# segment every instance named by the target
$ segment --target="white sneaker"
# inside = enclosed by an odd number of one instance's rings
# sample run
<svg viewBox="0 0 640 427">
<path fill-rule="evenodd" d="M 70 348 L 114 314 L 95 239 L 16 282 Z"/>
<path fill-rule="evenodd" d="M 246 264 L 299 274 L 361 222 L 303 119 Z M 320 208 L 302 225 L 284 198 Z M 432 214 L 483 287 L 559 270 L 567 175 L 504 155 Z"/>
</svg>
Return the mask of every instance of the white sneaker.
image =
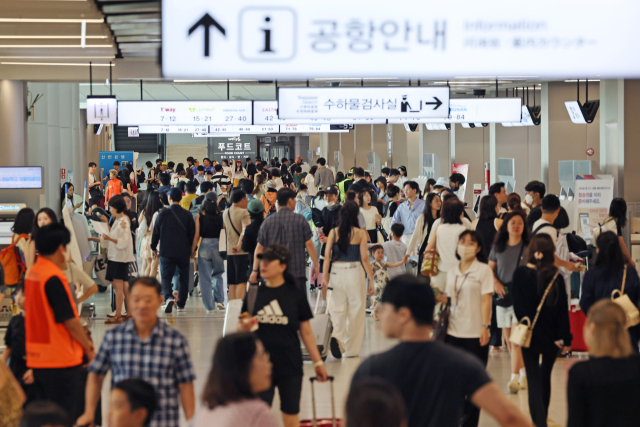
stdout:
<svg viewBox="0 0 640 427">
<path fill-rule="evenodd" d="M 175 301 L 172 299 L 168 299 L 168 300 L 164 302 L 166 303 L 161 306 L 165 313 L 169 314 L 170 312 L 171 314 Z"/>
<path fill-rule="evenodd" d="M 525 390 L 528 388 L 528 384 L 527 377 L 525 376 L 520 376 L 519 381 L 519 385 L 521 390 Z"/>
<path fill-rule="evenodd" d="M 513 378 L 515 379 L 510 380 L 508 384 L 508 389 L 511 394 L 517 394 L 520 389 L 521 389 L 518 379 L 517 379 Z"/>
<path fill-rule="evenodd" d="M 117 316 L 116 315 L 115 309 L 114 311 L 108 314 L 107 315 L 108 318 L 112 318 Z M 123 317 L 126 316 L 127 313 L 126 310 L 123 310 L 123 314 L 122 315 Z"/>
<path fill-rule="evenodd" d="M 225 307 L 223 303 L 218 302 L 217 304 L 216 302 L 216 306 L 218 310 L 225 310 Z"/>
</svg>

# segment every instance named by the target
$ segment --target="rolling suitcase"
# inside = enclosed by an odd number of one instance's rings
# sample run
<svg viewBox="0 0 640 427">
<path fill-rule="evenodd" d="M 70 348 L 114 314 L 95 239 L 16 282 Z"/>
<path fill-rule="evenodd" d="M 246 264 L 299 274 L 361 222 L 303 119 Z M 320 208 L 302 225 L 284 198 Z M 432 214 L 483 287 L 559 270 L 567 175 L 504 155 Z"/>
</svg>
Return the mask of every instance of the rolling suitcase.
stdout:
<svg viewBox="0 0 640 427">
<path fill-rule="evenodd" d="M 323 361 L 326 359 L 330 349 L 330 343 L 332 332 L 332 323 L 328 313 L 329 309 L 329 304 L 332 288 L 329 288 L 327 295 L 327 307 L 324 314 L 317 314 L 318 310 L 318 306 L 321 299 L 321 293 L 319 292 L 316 300 L 316 304 L 314 312 L 314 317 L 309 321 L 317 344 L 320 355 Z M 298 332 L 300 338 L 303 360 L 311 361 L 310 356 L 308 351 Z"/>
<path fill-rule="evenodd" d="M 335 413 L 335 408 L 334 385 L 333 386 L 334 377 L 329 375 L 328 380 L 330 382 L 331 392 L 331 398 L 332 418 L 324 419 L 317 419 L 316 409 L 315 390 L 314 385 L 317 378 L 313 377 L 310 378 L 311 386 L 312 406 L 313 420 L 304 420 L 300 421 L 300 427 L 342 427 L 342 421 L 336 418 Z"/>
</svg>

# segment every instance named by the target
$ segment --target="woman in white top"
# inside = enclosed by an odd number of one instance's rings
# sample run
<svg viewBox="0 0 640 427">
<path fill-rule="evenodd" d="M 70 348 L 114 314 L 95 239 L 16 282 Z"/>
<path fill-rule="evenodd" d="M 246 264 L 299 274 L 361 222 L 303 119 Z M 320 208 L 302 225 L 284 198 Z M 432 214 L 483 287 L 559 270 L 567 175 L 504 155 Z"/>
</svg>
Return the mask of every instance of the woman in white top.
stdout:
<svg viewBox="0 0 640 427">
<path fill-rule="evenodd" d="M 556 256 L 563 261 L 572 262 L 571 253 L 569 249 L 566 234 L 562 234 L 561 230 L 569 227 L 570 221 L 567 213 L 565 209 L 561 207 L 558 215 L 552 226 L 557 230 L 558 236 L 556 242 Z M 569 310 L 571 309 L 571 276 L 572 272 L 568 271 L 565 267 L 559 267 L 560 274 L 564 277 L 566 291 L 569 298 L 567 299 Z"/>
<path fill-rule="evenodd" d="M 358 195 L 358 200 L 360 208 L 360 211 L 364 217 L 369 238 L 369 242 L 374 244 L 378 242 L 377 231 L 377 227 L 381 222 L 382 217 L 378 212 L 378 210 L 370 205 L 371 201 L 371 196 L 368 190 L 363 190 Z"/>
<path fill-rule="evenodd" d="M 182 170 L 174 175 L 170 182 L 171 186 L 176 187 L 178 187 L 177 186 L 179 182 L 183 182 L 188 183 L 189 181 L 186 176 L 186 170 Z"/>
<path fill-rule="evenodd" d="M 315 165 L 311 167 L 309 172 L 305 178 L 305 184 L 307 185 L 308 189 L 307 194 L 312 197 L 315 197 L 317 194 L 317 187 L 315 184 L 315 174 L 317 170 L 317 165 Z"/>
<path fill-rule="evenodd" d="M 82 213 L 82 197 L 74 193 L 74 187 L 72 183 L 69 182 L 62 185 L 61 194 L 63 200 L 62 204 L 62 208 L 68 208 L 77 213 Z"/>
<path fill-rule="evenodd" d="M 116 295 L 116 305 L 115 316 L 107 320 L 105 324 L 117 324 L 122 323 L 124 319 L 121 314 L 125 295 L 128 295 L 128 291 L 129 263 L 134 262 L 135 258 L 133 250 L 133 243 L 131 235 L 130 221 L 129 217 L 125 214 L 126 208 L 126 203 L 124 199 L 120 194 L 112 198 L 109 203 L 109 209 L 115 220 L 110 228 L 109 233 L 103 234 L 99 240 L 102 245 L 107 248 L 107 256 L 108 260 L 106 274 L 106 280 L 111 281 Z M 95 241 L 96 238 L 89 238 Z"/>
<path fill-rule="evenodd" d="M 247 177 L 248 176 L 246 170 L 242 165 L 242 160 L 238 159 L 235 164 L 235 168 L 233 169 L 232 176 L 233 187 L 235 188 L 240 180 Z"/>
<path fill-rule="evenodd" d="M 438 264 L 439 273 L 430 279 L 432 287 L 437 288 L 441 291 L 445 290 L 447 278 L 447 273 L 455 267 L 458 263 L 456 256 L 457 244 L 460 235 L 468 229 L 463 223 L 461 218 L 463 214 L 464 206 L 462 202 L 456 197 L 448 200 L 442 205 L 441 216 L 434 222 L 426 251 L 435 250 L 439 253 L 440 260 Z"/>
<path fill-rule="evenodd" d="M 280 170 L 276 168 L 270 169 L 271 177 L 269 181 L 272 182 L 275 186 L 276 190 L 278 190 L 284 187 L 284 183 L 280 177 Z"/>
<path fill-rule="evenodd" d="M 140 216 L 139 223 L 140 225 L 137 231 L 137 237 L 136 241 L 139 246 L 138 254 L 143 261 L 142 266 L 142 277 L 156 277 L 159 259 L 153 259 L 153 253 L 150 246 L 152 234 L 156 219 L 160 210 L 162 210 L 163 206 L 160 195 L 156 190 L 146 195 L 146 204 Z"/>
<path fill-rule="evenodd" d="M 435 193 L 428 193 L 423 214 L 418 217 L 412 237 L 408 245 L 406 254 L 411 255 L 418 248 L 419 261 L 418 264 L 420 270 L 422 264 L 423 256 L 435 221 L 440 218 L 440 212 L 442 204 L 439 194 Z"/>
<path fill-rule="evenodd" d="M 212 365 L 202 395 L 202 408 L 196 417 L 195 427 L 208 427 L 214 425 L 218 427 L 278 427 L 279 423 L 270 406 L 257 395 L 271 388 L 272 365 L 263 344 L 253 333 L 243 332 L 229 335 L 219 340 L 216 346 Z"/>
<path fill-rule="evenodd" d="M 486 263 L 486 258 L 482 245 L 482 237 L 478 232 L 467 230 L 461 234 L 457 244 L 456 257 L 460 260 L 458 264 L 448 272 L 446 290 L 438 299 L 442 302 L 448 299 L 450 304 L 449 324 L 445 342 L 477 356 L 481 363 L 486 367 L 488 359 L 492 306 L 492 297 L 494 290 L 494 278 L 492 270 Z M 464 409 L 465 426 L 478 426 L 480 410 L 469 402 Z"/>
</svg>

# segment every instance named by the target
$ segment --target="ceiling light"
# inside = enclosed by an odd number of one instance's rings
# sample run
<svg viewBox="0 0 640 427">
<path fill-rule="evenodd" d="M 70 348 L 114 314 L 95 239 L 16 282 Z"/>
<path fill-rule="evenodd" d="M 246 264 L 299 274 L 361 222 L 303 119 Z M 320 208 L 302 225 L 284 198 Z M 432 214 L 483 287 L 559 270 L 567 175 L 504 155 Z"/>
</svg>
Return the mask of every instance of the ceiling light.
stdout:
<svg viewBox="0 0 640 427">
<path fill-rule="evenodd" d="M 55 36 L 49 35 L 37 35 L 33 36 L 23 35 L 12 35 L 8 36 L 0 35 L 0 39 L 80 39 L 81 37 L 80 35 L 74 36 L 76 35 Z M 85 36 L 85 38 L 90 39 L 106 39 L 109 37 L 105 35 L 100 35 L 98 36 Z"/>
<path fill-rule="evenodd" d="M 88 67 L 90 65 L 87 63 L 47 63 L 25 62 L 0 62 L 0 65 L 29 65 L 52 66 L 84 66 Z M 99 64 L 93 63 L 92 66 L 115 66 L 115 64 Z"/>
<path fill-rule="evenodd" d="M 47 19 L 25 18 L 0 18 L 0 23 L 79 23 L 83 22 L 92 23 L 104 23 L 104 19 L 100 18 L 101 19 Z"/>
<path fill-rule="evenodd" d="M 79 45 L 0 45 L 0 48 L 15 48 L 19 49 L 24 48 L 82 48 L 82 45 L 78 44 Z M 83 47 L 90 48 L 111 48 L 114 46 L 110 44 L 108 45 L 86 45 Z"/>
</svg>

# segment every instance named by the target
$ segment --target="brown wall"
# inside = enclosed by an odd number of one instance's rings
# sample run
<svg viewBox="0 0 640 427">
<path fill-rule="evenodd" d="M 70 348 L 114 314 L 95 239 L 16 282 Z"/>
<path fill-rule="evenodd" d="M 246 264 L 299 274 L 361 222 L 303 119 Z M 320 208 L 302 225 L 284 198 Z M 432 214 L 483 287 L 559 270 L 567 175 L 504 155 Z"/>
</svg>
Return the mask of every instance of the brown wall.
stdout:
<svg viewBox="0 0 640 427">
<path fill-rule="evenodd" d="M 624 197 L 627 202 L 640 202 L 640 169 L 638 166 L 640 163 L 640 120 L 637 119 L 640 117 L 640 80 L 624 80 L 624 142 L 625 146 L 624 159 L 625 166 L 624 171 Z"/>
<path fill-rule="evenodd" d="M 524 187 L 529 181 L 541 179 L 541 159 L 540 146 L 541 130 L 540 126 L 514 127 L 505 127 L 500 124 L 496 124 L 496 148 L 497 158 L 515 158 L 515 173 L 516 185 L 515 190 L 520 194 L 524 194 Z M 497 168 L 497 165 L 492 165 L 492 168 Z"/>
<path fill-rule="evenodd" d="M 594 173 L 599 173 L 600 145 L 600 114 L 599 110 L 592 124 L 582 125 L 572 123 L 567 112 L 564 102 L 570 100 L 576 100 L 577 92 L 575 83 L 553 82 L 549 84 L 549 186 L 547 192 L 559 195 L 560 189 L 558 170 L 558 160 L 593 160 L 597 168 Z M 599 82 L 589 83 L 589 99 L 599 99 Z M 585 85 L 580 83 L 580 100 L 583 104 L 585 100 Z M 594 156 L 587 156 L 586 151 L 589 147 L 595 150 Z"/>
<path fill-rule="evenodd" d="M 468 173 L 465 199 L 470 206 L 473 199 L 473 184 L 484 184 L 484 162 L 489 162 L 490 135 L 488 126 L 483 128 L 463 128 L 459 123 L 456 127 L 455 164 L 469 164 L 469 173 Z M 451 174 L 449 170 L 445 171 L 442 171 L 443 176 L 448 176 Z"/>
<path fill-rule="evenodd" d="M 436 179 L 441 176 L 449 176 L 449 151 L 450 131 L 446 130 L 431 131 L 424 128 L 423 133 L 423 153 L 435 153 L 440 162 L 440 174 L 436 178 Z M 420 175 L 422 175 L 422 171 L 420 171 Z"/>
</svg>

